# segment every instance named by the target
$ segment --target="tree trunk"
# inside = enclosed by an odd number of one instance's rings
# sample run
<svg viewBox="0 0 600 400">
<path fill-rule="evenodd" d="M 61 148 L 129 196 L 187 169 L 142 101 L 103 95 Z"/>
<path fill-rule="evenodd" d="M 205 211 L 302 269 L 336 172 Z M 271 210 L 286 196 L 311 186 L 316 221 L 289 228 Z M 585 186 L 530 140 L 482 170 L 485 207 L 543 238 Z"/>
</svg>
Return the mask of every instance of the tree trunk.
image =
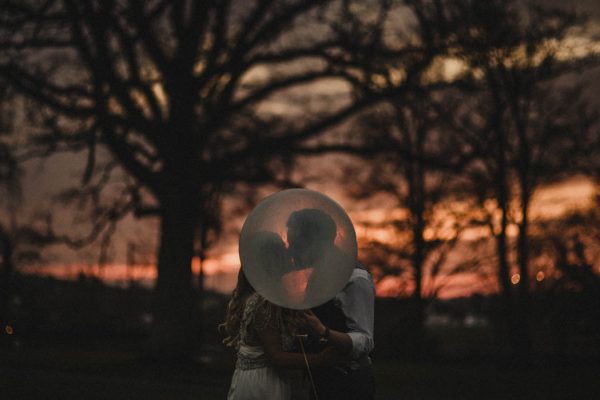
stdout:
<svg viewBox="0 0 600 400">
<path fill-rule="evenodd" d="M 424 354 L 426 344 L 425 335 L 425 305 L 422 293 L 424 254 L 423 225 L 424 227 L 422 208 L 416 216 L 416 222 L 413 231 L 414 250 L 412 259 L 415 276 L 415 287 L 412 298 L 413 297 L 415 316 L 414 324 L 415 342 L 414 341 L 416 354 L 420 355 Z"/>
<path fill-rule="evenodd" d="M 500 299 L 501 301 L 499 309 L 499 326 L 501 330 L 501 337 L 504 343 L 509 343 L 512 350 L 516 351 L 519 339 L 514 319 L 511 312 L 513 307 L 512 293 L 508 257 L 507 228 L 508 222 L 507 211 L 506 188 L 498 188 L 498 199 L 501 211 L 501 223 L 500 230 L 496 237 L 496 248 L 498 260 L 498 278 L 500 285 Z"/>
<path fill-rule="evenodd" d="M 518 353 L 521 339 L 519 333 L 518 325 L 512 311 L 514 306 L 512 293 L 510 271 L 508 257 L 508 239 L 507 235 L 508 221 L 508 208 L 510 196 L 508 181 L 508 166 L 506 161 L 507 139 L 507 135 L 502 123 L 502 108 L 500 99 L 496 97 L 497 112 L 495 116 L 496 122 L 496 130 L 498 147 L 496 151 L 496 173 L 495 182 L 497 199 L 501 214 L 500 230 L 496 236 L 496 240 L 498 261 L 498 278 L 500 286 L 500 292 L 501 303 L 499 313 L 501 330 L 508 329 L 508 340 L 514 354 Z"/>
<path fill-rule="evenodd" d="M 424 354 L 426 344 L 425 337 L 425 306 L 422 292 L 423 280 L 423 269 L 426 249 L 425 248 L 424 232 L 425 226 L 425 166 L 423 162 L 425 133 L 422 126 L 417 127 L 417 136 L 414 142 L 414 152 L 416 155 L 416 159 L 410 159 L 407 171 L 408 175 L 407 177 L 409 184 L 409 205 L 412 216 L 412 228 L 414 248 L 412 254 L 412 260 L 414 271 L 415 288 L 413 293 L 414 309 L 415 313 L 414 330 L 416 336 L 415 345 L 415 349 L 418 355 Z"/>
<path fill-rule="evenodd" d="M 13 244 L 8 234 L 0 227 L 0 253 L 1 257 L 0 264 L 2 266 L 0 284 L 0 326 L 7 321 L 8 313 L 10 298 L 10 291 L 14 269 L 13 260 Z"/>
<path fill-rule="evenodd" d="M 501 214 L 501 223 L 500 230 L 496 237 L 497 252 L 499 269 L 498 270 L 498 277 L 500 285 L 501 296 L 505 303 L 508 310 L 510 307 L 510 295 L 511 287 L 508 257 L 507 230 L 508 220 L 507 215 L 508 211 L 505 190 L 499 188 L 499 199 Z"/>
<path fill-rule="evenodd" d="M 194 249 L 193 245 L 195 228 L 198 220 L 198 208 L 193 202 L 194 197 L 181 190 L 179 193 L 165 197 L 161 202 L 162 212 L 160 236 L 160 245 L 158 263 L 158 273 L 155 291 L 155 305 L 154 322 L 150 339 L 150 357 L 157 359 L 184 359 L 192 356 L 191 351 L 193 346 L 192 337 L 192 324 L 193 298 L 191 265 Z"/>
<path fill-rule="evenodd" d="M 531 305 L 529 275 L 529 252 L 528 233 L 529 211 L 531 188 L 531 154 L 529 141 L 527 135 L 527 125 L 528 107 L 525 108 L 524 112 L 519 112 L 518 97 L 512 102 L 513 115 L 519 140 L 518 165 L 517 165 L 520 188 L 520 204 L 522 216 L 521 222 L 519 226 L 519 234 L 517 247 L 520 281 L 517 290 L 517 302 L 515 312 L 516 322 L 520 338 L 517 354 L 522 361 L 528 362 L 530 358 L 532 345 L 530 316 L 531 314 Z"/>
<path fill-rule="evenodd" d="M 526 180 L 526 176 L 521 176 L 521 204 L 522 220 L 519 227 L 518 248 L 518 257 L 520 280 L 517 290 L 517 303 L 515 309 L 515 315 L 518 334 L 520 338 L 516 351 L 519 357 L 524 361 L 529 361 L 532 344 L 530 324 L 530 320 L 531 300 L 529 290 L 529 276 L 528 265 L 529 261 L 528 232 L 529 190 Z"/>
</svg>

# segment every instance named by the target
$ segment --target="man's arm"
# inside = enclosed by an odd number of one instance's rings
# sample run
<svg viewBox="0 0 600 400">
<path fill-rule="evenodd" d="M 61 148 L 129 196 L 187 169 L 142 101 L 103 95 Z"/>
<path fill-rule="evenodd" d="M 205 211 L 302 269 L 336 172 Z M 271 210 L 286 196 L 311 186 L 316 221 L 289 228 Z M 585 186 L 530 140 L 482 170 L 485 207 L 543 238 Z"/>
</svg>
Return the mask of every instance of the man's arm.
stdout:
<svg viewBox="0 0 600 400">
<path fill-rule="evenodd" d="M 353 278 L 340 294 L 338 298 L 341 303 L 342 310 L 346 317 L 347 328 L 349 329 L 348 334 L 352 342 L 352 358 L 357 359 L 367 355 L 373 350 L 374 346 L 373 331 L 374 333 L 374 315 L 375 289 L 369 274 L 365 271 L 361 270 L 357 276 Z"/>
<path fill-rule="evenodd" d="M 317 334 L 328 339 L 330 343 L 344 353 L 350 353 L 354 360 L 370 353 L 374 347 L 373 333 L 374 329 L 374 310 L 375 290 L 369 274 L 365 271 L 361 271 L 354 276 L 338 296 L 346 321 L 349 331 L 345 333 L 329 329 L 310 311 L 305 313 L 305 319 L 308 329 Z"/>
</svg>

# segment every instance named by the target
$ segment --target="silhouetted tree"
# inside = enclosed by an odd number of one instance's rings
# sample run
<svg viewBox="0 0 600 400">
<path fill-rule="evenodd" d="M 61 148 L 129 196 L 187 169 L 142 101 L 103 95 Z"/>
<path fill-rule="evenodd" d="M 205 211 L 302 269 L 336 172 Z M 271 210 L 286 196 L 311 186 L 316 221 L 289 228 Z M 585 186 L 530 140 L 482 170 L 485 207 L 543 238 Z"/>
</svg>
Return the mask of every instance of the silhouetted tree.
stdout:
<svg viewBox="0 0 600 400">
<path fill-rule="evenodd" d="M 1 278 L 0 287 L 0 323 L 4 323 L 6 321 L 10 299 L 11 285 L 15 271 L 14 257 L 14 250 L 15 246 L 13 236 L 4 224 L 0 222 L 0 274 Z"/>
<path fill-rule="evenodd" d="M 530 239 L 532 260 L 537 267 L 537 278 L 534 302 L 540 324 L 548 324 L 557 356 L 567 359 L 569 353 L 568 343 L 577 334 L 593 341 L 590 345 L 597 346 L 600 342 L 600 275 L 597 269 L 597 260 L 600 253 L 600 214 L 598 210 L 598 198 L 587 208 L 573 211 L 559 218 L 532 223 Z"/>
<path fill-rule="evenodd" d="M 537 186 L 574 173 L 576 168 L 582 169 L 582 163 L 574 161 L 581 152 L 595 122 L 594 113 L 582 99 L 581 90 L 561 87 L 561 76 L 595 65 L 593 57 L 570 58 L 558 52 L 568 32 L 581 22 L 571 13 L 520 2 L 480 2 L 465 0 L 452 0 L 443 2 L 407 2 L 416 16 L 418 29 L 413 34 L 413 42 L 397 40 L 395 52 L 376 41 L 390 32 L 370 28 L 370 35 L 353 35 L 357 37 L 374 38 L 361 47 L 361 40 L 355 47 L 355 66 L 362 74 L 352 82 L 360 93 L 376 94 L 381 101 L 388 101 L 391 106 L 372 115 L 359 129 L 366 132 L 378 130 L 379 134 L 367 136 L 385 138 L 378 146 L 388 151 L 387 158 L 372 158 L 376 165 L 364 181 L 357 185 L 361 197 L 376 187 L 395 195 L 407 210 L 408 218 L 394 222 L 399 232 L 411 231 L 411 239 L 405 249 L 397 249 L 396 261 L 408 256 L 414 269 L 415 297 L 420 304 L 423 263 L 432 248 L 424 238 L 424 232 L 435 204 L 443 197 L 443 187 L 455 180 L 455 186 L 444 193 L 463 197 L 462 202 L 475 197 L 484 213 L 465 214 L 464 224 L 486 224 L 496 241 L 499 283 L 504 301 L 503 314 L 510 327 L 512 345 L 516 353 L 526 358 L 531 346 L 528 323 L 529 319 L 528 225 L 531 194 Z M 519 227 L 516 250 L 521 280 L 513 299 L 510 259 L 511 244 L 507 232 L 511 222 Z M 398 43 L 416 43 L 421 46 L 398 47 Z M 378 244 L 378 249 L 388 254 L 389 246 Z M 452 63 L 458 67 L 449 72 Z"/>
<path fill-rule="evenodd" d="M 442 281 L 434 279 L 442 274 L 453 275 L 445 264 L 446 256 L 456 242 L 461 228 L 458 222 L 453 226 L 436 226 L 435 214 L 442 199 L 450 194 L 448 177 L 460 169 L 469 157 L 452 137 L 444 134 L 440 119 L 431 103 L 433 96 L 454 84 L 437 72 L 439 59 L 446 56 L 452 40 L 447 37 L 446 10 L 443 2 L 413 0 L 401 2 L 377 1 L 369 3 L 368 7 L 360 2 L 346 2 L 343 23 L 332 23 L 349 50 L 343 57 L 333 57 L 332 62 L 346 72 L 357 97 L 374 99 L 377 103 L 361 116 L 356 124 L 348 128 L 356 147 L 337 146 L 338 150 L 364 156 L 366 161 L 348 169 L 347 175 L 352 176 L 354 181 L 346 184 L 347 192 L 355 198 L 368 198 L 376 194 L 386 193 L 390 200 L 389 204 L 406 211 L 406 216 L 386 218 L 378 227 L 392 232 L 394 244 L 375 240 L 369 243 L 369 261 L 378 265 L 376 274 L 382 276 L 409 273 L 414 286 L 413 294 L 415 317 L 411 322 L 417 338 L 423 338 L 424 298 L 435 293 L 442 287 Z M 443 240 L 436 234 L 445 229 L 454 230 L 452 235 Z M 429 282 L 429 292 L 424 294 L 423 283 L 426 278 Z M 454 270 L 466 271 L 467 262 Z M 416 354 L 422 350 L 422 346 L 414 346 Z M 374 261 L 377 252 L 381 262 Z"/>
<path fill-rule="evenodd" d="M 512 344 L 516 354 L 526 358 L 531 348 L 531 340 L 529 331 L 530 285 L 529 275 L 528 234 L 530 200 L 534 190 L 540 183 L 555 179 L 569 169 L 556 161 L 575 156 L 572 151 L 577 136 L 586 133 L 576 129 L 577 119 L 573 114 L 573 106 L 581 99 L 580 92 L 561 93 L 556 81 L 569 72 L 580 71 L 592 65 L 589 57 L 569 58 L 558 53 L 567 34 L 580 21 L 571 13 L 558 9 L 539 6 L 531 2 L 496 1 L 483 3 L 470 1 L 450 2 L 450 14 L 455 22 L 458 47 L 452 53 L 466 64 L 475 88 L 462 111 L 451 117 L 473 147 L 482 156 L 470 171 L 481 202 L 493 198 L 500 213 L 499 222 L 490 213 L 488 221 L 497 244 L 499 281 L 504 299 L 504 315 L 510 320 Z M 515 298 L 511 299 L 508 227 L 511 221 L 511 204 L 515 199 L 518 204 L 513 222 L 519 227 L 516 250 L 520 277 Z"/>
<path fill-rule="evenodd" d="M 14 229 L 15 221 L 14 212 L 16 201 L 20 193 L 19 176 L 19 170 L 14 152 L 14 147 L 11 142 L 13 130 L 11 124 L 13 111 L 9 104 L 12 99 L 12 95 L 6 86 L 0 82 L 0 200 L 0 300 L 0 324 L 6 322 L 13 276 L 15 269 L 15 250 Z"/>
<path fill-rule="evenodd" d="M 358 165 L 354 174 L 356 183 L 348 186 L 350 194 L 362 198 L 384 193 L 389 200 L 386 204 L 395 207 L 395 212 L 388 216 L 377 228 L 392 231 L 393 241 L 385 243 L 375 240 L 367 245 L 373 250 L 383 251 L 382 264 L 390 264 L 380 270 L 384 275 L 408 273 L 414 286 L 410 296 L 414 299 L 415 319 L 412 323 L 417 337 L 423 338 L 424 309 L 426 301 L 437 294 L 448 282 L 448 278 L 459 273 L 464 273 L 478 268 L 478 262 L 465 254 L 462 261 L 451 266 L 446 259 L 458 242 L 463 231 L 469 226 L 468 210 L 453 206 L 455 200 L 459 200 L 456 178 L 471 156 L 452 135 L 445 134 L 443 126 L 430 102 L 433 94 L 417 91 L 404 93 L 401 99 L 393 99 L 384 107 L 361 121 L 357 127 L 382 149 L 381 153 L 369 159 L 366 165 Z"/>
<path fill-rule="evenodd" d="M 10 305 L 13 292 L 13 282 L 19 266 L 36 261 L 40 259 L 39 249 L 35 243 L 31 243 L 27 237 L 23 235 L 23 231 L 33 229 L 28 225 L 24 224 L 19 219 L 20 205 L 22 201 L 22 193 L 21 180 L 23 172 L 19 163 L 21 155 L 18 149 L 18 139 L 13 121 L 17 110 L 23 103 L 16 101 L 17 95 L 0 79 L 0 324 L 7 323 L 10 316 Z"/>
<path fill-rule="evenodd" d="M 345 102 L 298 121 L 268 112 L 268 100 L 278 93 L 324 78 L 347 78 L 331 67 L 326 55 L 336 49 L 336 36 L 315 16 L 336 12 L 330 3 L 304 0 L 208 1 L 69 1 L 44 1 L 4 2 L 1 7 L 3 40 L 0 44 L 0 74 L 14 89 L 36 101 L 43 119 L 43 133 L 37 137 L 37 144 L 46 145 L 49 153 L 60 149 L 78 150 L 87 149 L 88 155 L 83 181 L 85 192 L 94 175 L 106 172 L 95 167 L 97 146 L 107 148 L 119 168 L 123 168 L 131 178 L 114 206 L 99 219 L 107 223 L 130 213 L 140 216 L 154 215 L 160 219 L 160 242 L 156 288 L 155 321 L 151 338 L 151 355 L 158 357 L 186 356 L 190 345 L 191 269 L 195 237 L 218 209 L 210 206 L 224 194 L 235 192 L 238 182 L 257 184 L 280 180 L 294 148 L 349 117 L 364 106 L 368 101 Z"/>
</svg>

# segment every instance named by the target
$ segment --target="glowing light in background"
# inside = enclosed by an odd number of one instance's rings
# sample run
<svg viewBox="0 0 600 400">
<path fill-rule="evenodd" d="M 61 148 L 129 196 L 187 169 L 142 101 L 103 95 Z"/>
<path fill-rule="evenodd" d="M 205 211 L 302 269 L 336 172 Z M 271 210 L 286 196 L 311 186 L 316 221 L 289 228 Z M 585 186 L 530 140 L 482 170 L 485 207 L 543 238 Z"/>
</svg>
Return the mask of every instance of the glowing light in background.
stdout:
<svg viewBox="0 0 600 400">
<path fill-rule="evenodd" d="M 520 278 L 520 274 L 513 274 L 511 277 L 511 282 L 513 285 L 517 285 L 520 281 L 521 277 Z"/>
<path fill-rule="evenodd" d="M 538 271 L 536 275 L 536 279 L 538 282 L 542 282 L 545 278 L 545 275 L 543 271 Z"/>
</svg>

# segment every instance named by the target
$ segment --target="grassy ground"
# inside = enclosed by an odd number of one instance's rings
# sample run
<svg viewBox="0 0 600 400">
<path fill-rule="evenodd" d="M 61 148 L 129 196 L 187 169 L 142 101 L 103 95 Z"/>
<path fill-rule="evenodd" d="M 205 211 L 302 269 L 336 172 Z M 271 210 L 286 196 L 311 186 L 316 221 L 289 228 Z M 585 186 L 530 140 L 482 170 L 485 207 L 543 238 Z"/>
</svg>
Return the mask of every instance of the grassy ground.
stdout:
<svg viewBox="0 0 600 400">
<path fill-rule="evenodd" d="M 375 363 L 378 387 L 378 399 L 530 399 L 534 398 L 545 399 L 594 399 L 600 391 L 600 368 L 582 365 L 560 366 L 537 365 L 537 366 L 513 368 L 482 364 L 464 363 L 391 363 Z"/>
<path fill-rule="evenodd" d="M 139 359 L 136 352 L 115 348 L 109 350 L 105 348 L 54 346 L 41 348 L 30 348 L 25 351 L 0 353 L 0 399 L 84 399 L 88 400 L 105 399 L 117 400 L 122 399 L 210 399 L 225 399 L 231 371 L 231 360 L 223 360 L 210 364 L 199 362 L 168 364 L 154 363 Z"/>
<path fill-rule="evenodd" d="M 0 399 L 109 399 L 113 400 L 126 399 L 179 399 L 225 399 L 231 373 L 231 357 L 223 355 L 208 362 L 169 365 L 148 363 L 138 359 L 130 349 L 57 346 L 40 348 L 31 348 L 17 352 L 0 348 Z M 410 362 L 376 361 L 375 365 L 377 384 L 377 399 L 527 399 L 531 398 L 550 399 L 593 399 L 600 391 L 600 367 L 591 365 L 548 365 L 540 364 L 529 367 L 513 368 L 484 363 L 446 362 L 432 362 L 422 363 Z"/>
</svg>

